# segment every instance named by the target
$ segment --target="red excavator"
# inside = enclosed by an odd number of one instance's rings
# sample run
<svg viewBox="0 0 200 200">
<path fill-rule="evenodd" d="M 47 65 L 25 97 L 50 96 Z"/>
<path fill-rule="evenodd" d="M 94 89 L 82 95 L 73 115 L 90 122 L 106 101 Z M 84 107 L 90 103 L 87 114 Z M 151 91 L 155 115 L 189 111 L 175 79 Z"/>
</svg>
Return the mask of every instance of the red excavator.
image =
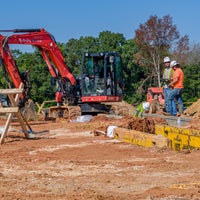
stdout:
<svg viewBox="0 0 200 200">
<path fill-rule="evenodd" d="M 8 44 L 31 45 L 39 50 L 45 61 L 52 77 L 55 78 L 57 85 L 56 98 L 57 106 L 50 107 L 49 116 L 54 117 L 60 117 L 69 118 L 80 115 L 82 113 L 105 113 L 126 114 L 129 110 L 119 105 L 113 105 L 112 102 L 118 102 L 122 101 L 122 92 L 123 86 L 122 77 L 121 56 L 116 52 L 92 53 L 83 53 L 81 74 L 76 80 L 74 75 L 70 72 L 69 68 L 66 64 L 63 56 L 53 36 L 44 29 L 16 29 L 14 30 L 0 30 L 0 32 L 13 32 L 13 34 L 6 36 L 0 35 L 0 61 L 7 81 L 10 88 L 9 77 L 10 77 L 15 87 L 18 88 L 22 82 L 24 85 L 24 92 L 20 99 L 21 106 L 30 98 L 30 91 L 31 85 L 28 77 L 29 73 L 28 71 L 21 73 L 12 55 L 12 53 Z"/>
</svg>

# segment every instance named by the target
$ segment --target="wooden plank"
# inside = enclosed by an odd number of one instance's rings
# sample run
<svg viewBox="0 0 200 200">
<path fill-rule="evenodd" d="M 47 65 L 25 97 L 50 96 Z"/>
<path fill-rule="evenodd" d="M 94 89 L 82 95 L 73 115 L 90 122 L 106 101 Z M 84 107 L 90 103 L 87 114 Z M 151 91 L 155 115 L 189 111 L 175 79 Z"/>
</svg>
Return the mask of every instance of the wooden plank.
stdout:
<svg viewBox="0 0 200 200">
<path fill-rule="evenodd" d="M 19 111 L 15 113 L 17 117 L 24 132 L 25 137 L 29 138 L 28 137 L 28 131 L 23 119 L 22 114 L 20 111 L 19 109 Z M 16 97 L 18 97 L 14 99 L 13 95 L 11 94 L 8 95 L 12 105 L 15 106 L 16 106 L 16 102 L 18 102 L 19 97 L 20 93 L 19 95 L 18 93 Z"/>
<path fill-rule="evenodd" d="M 0 94 L 21 94 L 23 91 L 23 89 L 19 88 L 13 88 L 11 89 L 0 89 Z"/>
<path fill-rule="evenodd" d="M 0 113 L 15 113 L 19 111 L 19 108 L 17 107 L 2 107 L 4 108 L 0 108 Z"/>
<path fill-rule="evenodd" d="M 21 83 L 19 89 L 2 89 L 0 90 L 0 94 L 7 94 L 10 100 L 12 107 L 10 108 L 14 108 L 18 106 L 17 104 L 18 104 L 19 99 L 21 92 L 22 94 L 23 88 L 22 90 L 23 86 L 23 83 Z M 8 119 L 7 119 L 2 135 L 1 133 L 0 142 L 1 144 L 4 143 L 5 137 L 9 128 L 9 126 L 11 122 L 12 118 L 14 114 L 14 113 L 9 113 Z M 18 118 L 20 122 L 22 128 L 26 137 L 28 137 L 28 132 L 21 116 L 19 115 L 21 114 L 18 108 L 18 111 L 15 113 Z M 15 95 L 15 99 L 14 97 Z"/>
<path fill-rule="evenodd" d="M 1 144 L 4 143 L 5 137 L 9 128 L 10 123 L 14 114 L 15 113 L 10 113 L 6 122 L 6 125 L 5 125 L 3 133 L 1 135 L 0 142 Z M 15 99 L 14 99 L 13 95 L 15 94 L 10 94 L 8 95 L 11 102 L 12 106 L 16 106 L 16 102 L 18 102 L 20 94 L 16 94 Z"/>
<path fill-rule="evenodd" d="M 46 100 L 48 101 L 43 101 L 43 102 L 40 106 L 37 102 L 35 103 L 38 108 L 37 114 L 41 114 L 39 113 L 43 114 L 43 111 L 42 110 L 45 104 L 47 103 L 56 102 L 56 100 Z"/>
<path fill-rule="evenodd" d="M 22 115 L 20 111 L 16 113 L 15 113 L 18 119 L 23 130 L 24 134 L 26 138 L 29 138 L 29 136 L 27 128 L 25 123 L 24 123 Z"/>
<path fill-rule="evenodd" d="M 9 128 L 10 123 L 14 114 L 12 113 L 10 113 L 7 120 L 2 134 L 1 133 L 0 144 L 3 144 L 5 139 L 6 134 Z"/>
<path fill-rule="evenodd" d="M 30 125 L 29 127 L 28 123 L 24 118 L 18 107 L 18 104 L 20 95 L 23 91 L 23 83 L 21 83 L 19 88 L 11 89 L 2 89 L 0 90 L 0 94 L 7 94 L 11 103 L 12 106 L 8 108 L 1 108 L 0 111 L 1 113 L 1 111 L 5 113 L 9 113 L 8 120 L 7 118 L 6 124 L 3 130 L 3 133 L 1 134 L 0 141 L 1 145 L 3 143 L 7 132 L 13 116 L 15 112 L 15 114 L 17 117 L 23 130 L 24 134 L 26 138 L 34 138 L 34 136 L 33 135 L 29 135 L 26 125 L 27 126 L 30 128 L 31 131 Z M 24 122 L 25 120 L 26 124 Z"/>
</svg>

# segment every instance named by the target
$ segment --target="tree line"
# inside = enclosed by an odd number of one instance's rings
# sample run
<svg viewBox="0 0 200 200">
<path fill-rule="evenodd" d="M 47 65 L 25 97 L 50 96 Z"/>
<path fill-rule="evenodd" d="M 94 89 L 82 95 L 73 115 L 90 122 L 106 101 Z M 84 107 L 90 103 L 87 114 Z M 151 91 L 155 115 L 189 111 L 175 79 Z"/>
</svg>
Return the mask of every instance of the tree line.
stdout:
<svg viewBox="0 0 200 200">
<path fill-rule="evenodd" d="M 170 56 L 172 60 L 176 60 L 180 63 L 185 75 L 185 91 L 183 97 L 184 102 L 193 102 L 200 98 L 200 44 L 195 44 L 192 46 L 189 42 L 189 37 L 186 35 L 181 37 L 176 25 L 174 25 L 171 17 L 168 15 L 161 18 L 156 17 L 158 16 L 151 16 L 144 24 L 140 24 L 139 28 L 135 32 L 135 36 L 131 39 L 126 40 L 123 34 L 119 33 L 114 33 L 110 31 L 101 31 L 97 37 L 88 36 L 77 39 L 72 38 L 67 43 L 57 43 L 65 59 L 66 63 L 73 75 L 80 76 L 81 72 L 81 64 L 82 54 L 85 52 L 101 52 L 114 51 L 119 52 L 122 58 L 123 74 L 125 87 L 124 92 L 124 100 L 132 104 L 138 103 L 146 99 L 147 88 L 153 86 L 158 87 L 162 86 L 162 73 L 164 68 L 163 59 L 166 56 Z M 30 70 L 31 86 L 32 84 L 31 95 L 32 101 L 41 103 L 45 100 L 51 100 L 55 98 L 55 84 L 39 51 L 35 48 L 33 52 L 26 52 L 24 53 L 16 49 L 12 51 L 18 67 L 20 71 Z M 0 88 L 6 88 L 6 82 L 1 68 L 0 79 Z"/>
</svg>

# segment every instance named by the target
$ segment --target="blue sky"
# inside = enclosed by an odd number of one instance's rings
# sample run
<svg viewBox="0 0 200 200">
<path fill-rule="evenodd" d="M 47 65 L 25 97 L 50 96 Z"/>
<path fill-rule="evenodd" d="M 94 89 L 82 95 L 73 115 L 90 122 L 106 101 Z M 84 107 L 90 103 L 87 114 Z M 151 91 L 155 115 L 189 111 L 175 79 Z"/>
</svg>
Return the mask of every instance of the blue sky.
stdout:
<svg viewBox="0 0 200 200">
<path fill-rule="evenodd" d="M 103 31 L 110 31 L 116 33 L 120 33 L 124 35 L 126 39 L 130 39 L 134 37 L 135 31 L 139 26 L 147 21 L 151 15 L 156 15 L 160 18 L 166 15 L 170 15 L 173 20 L 173 24 L 176 25 L 182 37 L 185 34 L 189 35 L 190 41 L 192 43 L 200 43 L 200 28 L 199 24 L 200 14 L 200 0 L 120 0 L 41 0 L 34 0 L 30 1 L 24 0 L 17 0 L 15 1 L 1 1 L 0 22 L 0 29 L 32 28 L 44 28 L 55 37 L 57 42 L 66 42 L 72 38 L 78 39 L 82 36 L 89 36 L 98 37 L 98 34 Z"/>
</svg>

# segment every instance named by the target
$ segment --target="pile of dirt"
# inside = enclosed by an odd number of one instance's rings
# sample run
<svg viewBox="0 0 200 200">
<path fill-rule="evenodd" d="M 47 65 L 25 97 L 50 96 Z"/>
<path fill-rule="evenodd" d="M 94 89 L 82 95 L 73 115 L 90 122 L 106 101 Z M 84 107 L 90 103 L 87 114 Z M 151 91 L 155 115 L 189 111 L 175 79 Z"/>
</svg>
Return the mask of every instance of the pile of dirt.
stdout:
<svg viewBox="0 0 200 200">
<path fill-rule="evenodd" d="M 190 122 L 190 128 L 192 129 L 196 129 L 200 130 L 200 119 L 198 118 L 192 118 Z"/>
<path fill-rule="evenodd" d="M 184 111 L 184 114 L 189 116 L 200 117 L 200 99 L 199 99 L 195 102 Z"/>
<path fill-rule="evenodd" d="M 116 106 L 120 106 L 127 110 L 128 111 L 128 115 L 134 115 L 135 111 L 136 111 L 136 107 L 135 107 L 131 104 L 130 104 L 123 100 L 124 101 L 118 102 L 114 102 L 110 103 L 110 102 L 107 104 L 115 106 L 116 104 Z"/>
<path fill-rule="evenodd" d="M 118 119 L 110 119 L 105 117 L 107 116 L 98 116 L 93 118 L 93 123 L 97 120 L 99 125 L 94 128 L 94 133 L 96 133 L 100 131 L 103 131 L 105 134 L 107 129 L 109 126 L 116 126 L 122 128 L 130 129 L 131 130 L 135 130 L 148 133 L 155 134 L 155 124 L 157 123 L 155 119 L 147 118 L 140 118 L 129 115 L 130 116 L 123 116 L 122 118 Z"/>
<path fill-rule="evenodd" d="M 136 107 L 135 107 L 131 104 L 126 103 L 128 102 L 122 101 L 122 105 L 126 106 L 128 108 L 129 112 L 130 115 L 134 115 L 134 114 L 136 111 Z"/>
<path fill-rule="evenodd" d="M 155 123 L 153 119 L 143 118 L 145 119 L 139 118 L 131 118 L 133 119 L 129 121 L 128 125 L 128 129 L 135 130 L 148 133 L 155 134 Z"/>
</svg>

